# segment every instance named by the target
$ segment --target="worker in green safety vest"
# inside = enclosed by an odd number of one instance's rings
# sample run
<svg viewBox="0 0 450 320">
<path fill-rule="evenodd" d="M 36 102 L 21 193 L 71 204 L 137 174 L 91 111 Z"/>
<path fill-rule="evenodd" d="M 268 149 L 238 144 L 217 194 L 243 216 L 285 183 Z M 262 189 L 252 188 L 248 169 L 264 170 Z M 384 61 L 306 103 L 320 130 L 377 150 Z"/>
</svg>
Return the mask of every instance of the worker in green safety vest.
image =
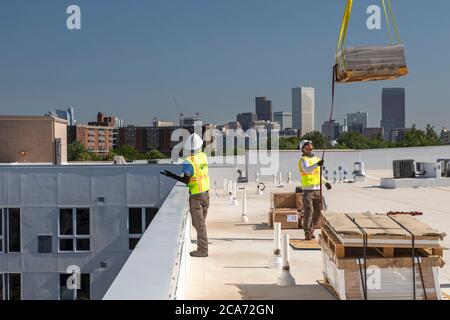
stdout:
<svg viewBox="0 0 450 320">
<path fill-rule="evenodd" d="M 303 203 L 304 215 L 303 226 L 305 234 L 305 240 L 310 240 L 315 239 L 314 230 L 320 222 L 322 217 L 322 211 L 321 213 L 322 206 L 321 183 L 324 182 L 327 190 L 331 190 L 331 186 L 321 175 L 321 168 L 325 161 L 321 159 L 313 154 L 313 145 L 312 141 L 306 140 L 300 141 L 300 149 L 302 152 L 302 156 L 298 163 L 299 170 L 300 170 L 303 198 Z"/>
<path fill-rule="evenodd" d="M 185 183 L 189 189 L 190 194 L 189 201 L 192 223 L 197 233 L 197 249 L 189 254 L 193 257 L 208 257 L 208 239 L 205 221 L 206 219 L 210 202 L 209 193 L 210 188 L 208 167 L 207 155 L 202 151 L 203 141 L 200 136 L 194 133 L 187 138 L 184 147 L 185 150 L 189 150 L 190 154 L 184 159 L 183 168 L 183 177 L 178 176 L 166 170 L 162 174 L 181 182 Z"/>
</svg>

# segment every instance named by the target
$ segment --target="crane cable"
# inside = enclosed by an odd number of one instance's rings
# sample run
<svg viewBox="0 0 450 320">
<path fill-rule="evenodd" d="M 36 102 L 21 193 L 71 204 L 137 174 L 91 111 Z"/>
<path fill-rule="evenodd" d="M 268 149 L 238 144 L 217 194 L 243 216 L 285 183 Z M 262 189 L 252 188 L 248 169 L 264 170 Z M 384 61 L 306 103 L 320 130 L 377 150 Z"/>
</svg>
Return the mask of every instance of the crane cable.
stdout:
<svg viewBox="0 0 450 320">
<path fill-rule="evenodd" d="M 346 6 L 343 18 L 340 29 L 337 49 L 336 50 L 336 62 L 332 70 L 332 90 L 331 105 L 330 116 L 328 122 L 328 132 L 332 131 L 331 130 L 331 123 L 333 116 L 334 112 L 335 98 L 335 87 L 337 78 L 338 66 L 339 61 L 338 58 L 339 51 L 341 50 L 344 67 L 345 69 L 345 49 L 344 47 L 347 34 L 348 27 L 353 7 L 353 0 L 347 0 Z M 393 44 L 393 40 L 392 36 L 391 25 L 389 21 L 389 17 L 391 19 L 397 39 L 398 43 L 401 43 L 401 39 L 392 6 L 391 0 L 381 0 L 384 11 L 391 44 Z M 323 173 L 323 165 L 320 168 L 320 199 L 321 207 L 323 210 L 323 183 L 322 179 Z M 322 160 L 325 160 L 326 148 L 324 144 L 322 156 Z M 387 13 L 389 8 L 389 14 Z"/>
</svg>

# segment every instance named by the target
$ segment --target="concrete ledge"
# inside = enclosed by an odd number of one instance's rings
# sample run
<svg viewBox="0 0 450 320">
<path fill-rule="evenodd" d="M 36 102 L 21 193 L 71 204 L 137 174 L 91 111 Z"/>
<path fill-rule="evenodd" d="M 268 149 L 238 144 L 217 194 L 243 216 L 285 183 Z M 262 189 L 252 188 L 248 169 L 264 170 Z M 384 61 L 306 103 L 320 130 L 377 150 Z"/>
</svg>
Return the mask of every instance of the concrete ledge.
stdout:
<svg viewBox="0 0 450 320">
<path fill-rule="evenodd" d="M 185 281 L 185 267 L 190 245 L 189 231 L 188 200 L 188 189 L 180 184 L 177 184 L 166 199 L 151 225 L 150 225 L 102 300 L 162 300 L 183 298 L 185 283 L 179 283 Z"/>
<path fill-rule="evenodd" d="M 380 187 L 386 189 L 412 188 L 427 187 L 450 187 L 450 178 L 443 178 L 439 179 L 433 178 L 411 178 L 401 179 L 383 178 L 382 177 Z"/>
</svg>

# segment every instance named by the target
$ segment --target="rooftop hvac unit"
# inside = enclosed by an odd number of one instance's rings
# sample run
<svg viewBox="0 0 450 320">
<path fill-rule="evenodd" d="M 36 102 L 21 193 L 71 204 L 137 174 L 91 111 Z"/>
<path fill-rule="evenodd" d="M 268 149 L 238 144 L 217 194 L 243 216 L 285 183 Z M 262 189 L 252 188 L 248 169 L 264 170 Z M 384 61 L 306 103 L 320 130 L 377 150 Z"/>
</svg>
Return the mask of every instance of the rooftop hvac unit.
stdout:
<svg viewBox="0 0 450 320">
<path fill-rule="evenodd" d="M 416 165 L 414 160 L 396 160 L 394 161 L 393 162 L 393 171 L 394 179 L 405 178 L 415 178 L 416 176 Z"/>
<path fill-rule="evenodd" d="M 442 163 L 440 162 L 420 162 L 416 163 L 416 177 L 427 178 L 441 178 L 442 174 L 441 175 L 442 169 Z"/>
<path fill-rule="evenodd" d="M 438 159 L 437 162 L 440 162 L 442 165 L 442 173 L 441 171 L 442 177 L 450 177 L 450 159 Z"/>
</svg>

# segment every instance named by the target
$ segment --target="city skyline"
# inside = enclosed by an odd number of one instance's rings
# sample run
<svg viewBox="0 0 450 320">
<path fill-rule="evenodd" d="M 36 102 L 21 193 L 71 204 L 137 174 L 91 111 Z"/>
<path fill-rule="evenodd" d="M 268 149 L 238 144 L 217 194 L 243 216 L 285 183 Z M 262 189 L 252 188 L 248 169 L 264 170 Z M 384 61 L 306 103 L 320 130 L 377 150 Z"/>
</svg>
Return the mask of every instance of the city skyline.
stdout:
<svg viewBox="0 0 450 320">
<path fill-rule="evenodd" d="M 87 122 L 91 117 L 91 110 L 99 110 L 122 117 L 126 123 L 149 124 L 154 117 L 178 123 L 178 112 L 172 97 L 177 98 L 184 113 L 193 116 L 198 111 L 206 122 L 225 123 L 235 118 L 236 114 L 251 110 L 255 96 L 268 96 L 273 102 L 274 110 L 290 112 L 290 88 L 298 85 L 315 87 L 316 91 L 316 128 L 328 118 L 331 90 L 330 80 L 339 22 L 343 12 L 343 3 L 285 1 L 282 5 L 276 2 L 261 3 L 251 0 L 244 3 L 232 0 L 227 2 L 211 1 L 192 4 L 174 0 L 152 2 L 137 0 L 130 5 L 114 1 L 106 3 L 77 1 L 82 10 L 83 22 L 82 31 L 68 31 L 65 26 L 67 1 L 47 1 L 37 3 L 9 2 L 0 4 L 0 34 L 4 43 L 0 66 L 3 71 L 0 77 L 0 107 L 3 114 L 40 114 L 50 109 L 75 108 L 78 121 Z M 422 4 L 417 0 L 397 0 L 394 4 L 411 74 L 399 81 L 337 86 L 335 118 L 340 121 L 346 113 L 362 110 L 370 113 L 369 127 L 378 126 L 377 119 L 381 119 L 380 89 L 384 87 L 403 87 L 408 91 L 406 127 L 415 124 L 422 129 L 429 122 L 438 129 L 449 126 L 447 102 L 450 96 L 446 86 L 450 80 L 440 61 L 445 61 L 448 44 L 444 41 L 434 41 L 424 36 L 432 32 L 438 38 L 445 37 L 450 25 L 446 15 L 450 5 L 447 1 L 436 0 L 424 18 L 418 7 Z M 365 27 L 367 4 L 358 2 L 355 6 L 349 32 L 348 45 L 384 44 L 388 41 L 386 30 L 370 31 Z M 429 23 L 417 26 L 419 19 L 428 19 Z M 320 37 L 311 34 L 309 30 L 316 30 Z"/>
</svg>

